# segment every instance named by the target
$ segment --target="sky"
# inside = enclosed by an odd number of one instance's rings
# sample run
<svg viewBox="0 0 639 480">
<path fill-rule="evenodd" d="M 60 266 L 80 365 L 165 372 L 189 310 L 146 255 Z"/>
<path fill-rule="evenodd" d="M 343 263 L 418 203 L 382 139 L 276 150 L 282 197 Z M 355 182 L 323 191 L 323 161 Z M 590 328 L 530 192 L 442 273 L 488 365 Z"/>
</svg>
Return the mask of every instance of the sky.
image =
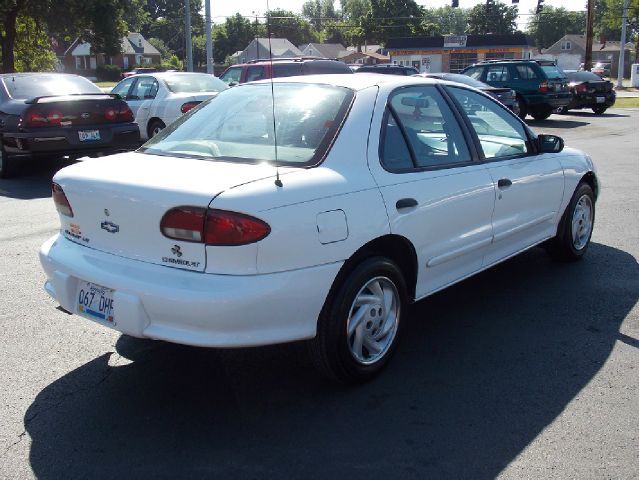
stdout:
<svg viewBox="0 0 639 480">
<path fill-rule="evenodd" d="M 267 0 L 210 0 L 212 20 L 214 24 L 223 23 L 226 17 L 239 13 L 244 16 L 248 16 L 263 15 L 267 10 Z M 272 9 L 279 8 L 292 11 L 296 13 L 300 13 L 304 0 L 268 0 L 268 6 Z M 545 0 L 543 5 L 550 5 L 556 7 L 563 7 L 569 10 L 585 10 L 585 6 L 586 0 Z M 419 5 L 430 7 L 438 7 L 451 4 L 450 0 L 416 0 Z M 537 0 L 520 0 L 519 5 L 519 13 L 527 13 L 537 5 Z M 470 8 L 480 3 L 486 3 L 480 0 L 459 0 L 460 8 Z M 519 21 L 520 28 L 524 28 L 528 17 L 529 16 L 521 15 Z M 337 9 L 340 5 L 339 0 L 335 0 L 335 5 Z M 510 5 L 510 0 L 506 0 L 501 2 Z"/>
</svg>

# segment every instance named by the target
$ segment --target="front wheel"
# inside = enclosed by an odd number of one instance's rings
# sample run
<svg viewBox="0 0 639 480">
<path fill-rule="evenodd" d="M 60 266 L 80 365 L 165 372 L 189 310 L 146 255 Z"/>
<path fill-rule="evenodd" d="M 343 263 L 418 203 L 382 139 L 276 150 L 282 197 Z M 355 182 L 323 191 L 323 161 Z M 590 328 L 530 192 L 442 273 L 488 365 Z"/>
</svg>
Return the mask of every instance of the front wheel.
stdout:
<svg viewBox="0 0 639 480">
<path fill-rule="evenodd" d="M 522 98 L 518 97 L 517 99 L 519 104 L 519 112 L 516 114 L 518 115 L 520 119 L 525 120 L 526 117 L 528 113 L 528 107 L 524 100 Z"/>
<path fill-rule="evenodd" d="M 385 257 L 373 257 L 363 261 L 351 272 L 345 278 L 328 297 L 320 315 L 316 337 L 309 342 L 309 349 L 313 362 L 322 373 L 329 377 L 345 383 L 355 383 L 369 380 L 381 371 L 391 357 L 397 342 L 401 317 L 407 304 L 405 282 L 401 272 L 395 263 Z"/>
<path fill-rule="evenodd" d="M 566 261 L 573 261 L 581 259 L 586 252 L 589 246 L 593 229 L 595 216 L 595 199 L 593 189 L 586 183 L 580 183 L 575 191 L 560 223 L 556 237 L 549 242 L 548 249 L 549 253 L 556 259 Z"/>
<path fill-rule="evenodd" d="M 551 114 L 553 110 L 547 107 L 541 107 L 535 109 L 531 111 L 531 114 L 535 120 L 544 120 L 548 118 Z"/>
<path fill-rule="evenodd" d="M 593 112 L 598 115 L 602 115 L 607 109 L 607 107 L 605 106 L 598 106 L 592 108 Z"/>
<path fill-rule="evenodd" d="M 161 120 L 156 119 L 149 124 L 148 131 L 148 138 L 152 138 L 161 132 L 166 126 Z"/>
</svg>

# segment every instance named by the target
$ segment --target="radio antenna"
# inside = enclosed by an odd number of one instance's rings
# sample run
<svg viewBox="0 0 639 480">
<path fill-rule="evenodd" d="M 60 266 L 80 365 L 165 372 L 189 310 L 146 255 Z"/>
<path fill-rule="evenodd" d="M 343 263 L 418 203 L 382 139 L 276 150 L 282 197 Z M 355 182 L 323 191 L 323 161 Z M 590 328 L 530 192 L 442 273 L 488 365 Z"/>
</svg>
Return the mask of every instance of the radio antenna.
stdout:
<svg viewBox="0 0 639 480">
<path fill-rule="evenodd" d="M 267 9 L 266 22 L 269 49 L 270 75 L 270 79 L 272 102 L 272 113 L 274 141 L 274 146 L 276 173 L 276 179 L 274 183 L 278 187 L 284 187 L 279 175 L 278 152 L 275 111 L 275 104 L 273 74 L 273 61 L 271 41 L 270 19 L 269 15 L 270 9 L 268 0 L 266 0 Z"/>
</svg>

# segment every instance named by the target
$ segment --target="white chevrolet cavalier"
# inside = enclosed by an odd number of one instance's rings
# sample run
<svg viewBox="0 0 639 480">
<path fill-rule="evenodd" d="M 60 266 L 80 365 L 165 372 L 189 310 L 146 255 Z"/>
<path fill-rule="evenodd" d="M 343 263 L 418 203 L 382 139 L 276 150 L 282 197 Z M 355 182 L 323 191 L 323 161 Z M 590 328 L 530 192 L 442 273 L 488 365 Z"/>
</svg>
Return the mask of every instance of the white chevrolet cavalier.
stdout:
<svg viewBox="0 0 639 480">
<path fill-rule="evenodd" d="M 40 258 L 47 275 L 45 290 L 69 311 L 132 336 L 209 347 L 244 347 L 309 339 L 310 353 L 322 371 L 342 381 L 363 381 L 375 375 L 388 361 L 396 345 L 407 305 L 543 242 L 554 256 L 569 260 L 581 259 L 588 247 L 594 222 L 597 179 L 591 158 L 576 150 L 564 148 L 560 137 L 535 134 L 509 110 L 485 94 L 466 86 L 439 81 L 381 75 L 333 75 L 292 78 L 248 84 L 224 91 L 161 132 L 138 151 L 82 162 L 60 170 L 54 177 L 53 196 L 61 221 L 61 232 L 41 246 Z"/>
</svg>

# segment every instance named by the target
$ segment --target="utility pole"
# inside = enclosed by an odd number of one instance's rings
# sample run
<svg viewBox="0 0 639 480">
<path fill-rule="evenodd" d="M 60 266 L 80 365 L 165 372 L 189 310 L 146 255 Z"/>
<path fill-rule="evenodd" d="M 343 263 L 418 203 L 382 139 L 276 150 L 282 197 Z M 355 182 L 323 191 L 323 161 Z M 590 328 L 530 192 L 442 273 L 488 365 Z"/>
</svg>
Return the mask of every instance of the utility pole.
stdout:
<svg viewBox="0 0 639 480">
<path fill-rule="evenodd" d="M 628 6 L 629 0 L 624 0 L 624 4 L 622 21 L 622 25 L 620 47 L 619 61 L 617 83 L 617 87 L 619 88 L 623 87 L 623 76 L 625 64 L 625 52 L 626 34 L 627 26 Z"/>
<path fill-rule="evenodd" d="M 212 32 L 210 4 L 210 0 L 205 0 L 205 15 L 206 43 L 207 70 L 207 74 L 214 74 L 214 62 L 213 55 L 212 36 Z"/>
<path fill-rule="evenodd" d="M 588 0 L 587 7 L 587 14 L 586 37 L 586 47 L 584 63 L 584 70 L 589 71 L 592 69 L 592 53 L 593 33 L 594 11 L 594 0 Z"/>
<path fill-rule="evenodd" d="M 192 46 L 191 29 L 190 4 L 190 0 L 184 0 L 185 12 L 185 32 L 186 54 L 187 71 L 192 73 L 193 69 Z"/>
</svg>

